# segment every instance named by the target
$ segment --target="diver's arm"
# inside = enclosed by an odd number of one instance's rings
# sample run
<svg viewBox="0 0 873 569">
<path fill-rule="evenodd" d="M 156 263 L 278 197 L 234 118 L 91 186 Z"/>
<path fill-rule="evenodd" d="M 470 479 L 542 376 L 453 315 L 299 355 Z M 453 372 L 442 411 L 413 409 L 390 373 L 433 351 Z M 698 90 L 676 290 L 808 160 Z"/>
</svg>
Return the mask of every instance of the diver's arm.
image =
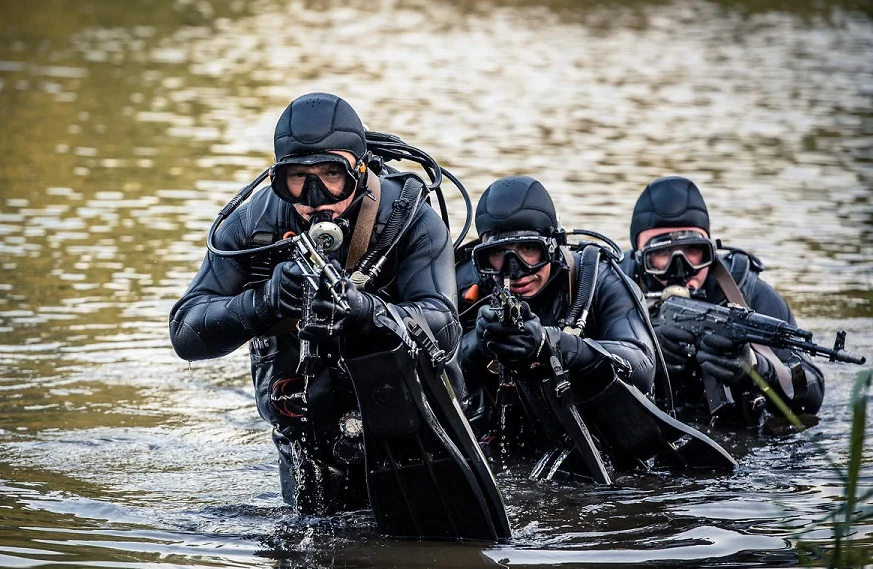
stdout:
<svg viewBox="0 0 873 569">
<path fill-rule="evenodd" d="M 604 349 L 628 362 L 631 367 L 630 382 L 645 393 L 649 393 L 654 381 L 654 346 L 645 321 L 646 315 L 640 312 L 630 292 L 611 265 L 602 263 L 591 310 L 593 326 L 585 331 L 586 339 L 561 332 L 560 344 L 567 368 L 576 376 L 584 378 L 587 370 L 597 363 L 590 343 L 595 342 Z M 635 286 L 634 292 L 642 302 L 642 295 Z"/>
<path fill-rule="evenodd" d="M 169 326 L 172 345 L 178 356 L 189 361 L 219 357 L 232 352 L 253 337 L 262 333 L 278 322 L 278 318 L 264 310 L 258 298 L 258 289 L 243 290 L 249 279 L 249 269 L 244 258 L 220 257 L 208 251 L 199 271 L 184 294 L 171 309 Z M 241 210 L 237 210 L 220 226 L 216 236 L 216 245 L 224 250 L 238 250 L 245 246 L 246 239 L 241 220 Z"/>
</svg>

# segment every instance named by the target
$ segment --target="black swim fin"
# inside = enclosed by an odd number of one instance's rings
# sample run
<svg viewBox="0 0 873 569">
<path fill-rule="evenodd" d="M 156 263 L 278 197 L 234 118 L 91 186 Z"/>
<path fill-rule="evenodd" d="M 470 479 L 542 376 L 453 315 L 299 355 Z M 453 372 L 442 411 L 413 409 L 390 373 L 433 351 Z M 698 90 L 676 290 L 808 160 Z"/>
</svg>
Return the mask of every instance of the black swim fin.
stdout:
<svg viewBox="0 0 873 569">
<path fill-rule="evenodd" d="M 493 476 L 460 408 L 441 365 L 434 366 L 427 355 L 405 331 L 392 324 L 391 328 L 403 340 L 395 349 L 345 360 L 345 366 L 353 382 L 361 411 L 365 447 L 365 463 L 369 498 L 379 530 L 388 536 L 427 539 L 460 539 L 497 541 L 509 538 L 511 533 L 502 498 Z M 393 313 L 389 318 L 394 324 L 400 319 Z"/>
<path fill-rule="evenodd" d="M 579 403 L 579 409 L 589 425 L 606 447 L 616 470 L 626 470 L 641 466 L 646 467 L 649 460 L 654 459 L 654 465 L 674 468 L 733 469 L 738 465 L 731 455 L 706 435 L 674 418 L 659 408 L 636 387 L 616 379 L 594 397 Z"/>
<path fill-rule="evenodd" d="M 516 379 L 515 383 L 519 398 L 527 413 L 536 427 L 549 433 L 549 438 L 558 442 L 559 447 L 544 454 L 535 466 L 530 478 L 551 480 L 560 472 L 563 477 L 583 477 L 600 484 L 611 484 L 612 480 L 602 459 L 600 451 L 593 439 L 588 427 L 575 406 L 570 401 L 571 394 L 568 383 L 559 385 L 555 375 L 550 375 L 541 380 L 537 379 L 528 380 Z M 553 358 L 553 366 L 557 366 L 557 377 L 561 379 L 563 372 L 557 359 Z"/>
</svg>

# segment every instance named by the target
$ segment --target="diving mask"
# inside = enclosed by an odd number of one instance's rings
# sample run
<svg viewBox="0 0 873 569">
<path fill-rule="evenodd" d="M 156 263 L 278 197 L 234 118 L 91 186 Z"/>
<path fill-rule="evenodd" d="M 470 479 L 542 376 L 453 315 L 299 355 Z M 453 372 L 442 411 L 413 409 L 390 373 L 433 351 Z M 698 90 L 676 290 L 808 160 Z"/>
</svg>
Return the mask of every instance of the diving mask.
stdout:
<svg viewBox="0 0 873 569">
<path fill-rule="evenodd" d="M 284 199 L 294 204 L 300 204 L 311 207 L 317 207 L 337 203 L 346 199 L 355 191 L 366 170 L 366 166 L 361 162 L 353 169 L 350 163 L 342 156 L 330 152 L 316 154 L 285 157 L 273 166 L 272 176 L 274 190 Z"/>
<path fill-rule="evenodd" d="M 513 232 L 502 232 L 487 236 L 484 242 L 473 248 L 472 255 L 474 264 L 478 272 L 483 275 L 495 275 L 516 279 L 535 273 L 551 261 L 557 248 L 556 240 L 533 231 L 517 231 Z"/>
<path fill-rule="evenodd" d="M 659 277 L 676 278 L 680 280 L 690 278 L 697 274 L 702 269 L 711 265 L 715 257 L 715 247 L 712 240 L 697 231 L 683 230 L 655 236 L 648 241 L 642 249 L 638 250 L 635 254 L 637 262 L 647 274 Z"/>
</svg>

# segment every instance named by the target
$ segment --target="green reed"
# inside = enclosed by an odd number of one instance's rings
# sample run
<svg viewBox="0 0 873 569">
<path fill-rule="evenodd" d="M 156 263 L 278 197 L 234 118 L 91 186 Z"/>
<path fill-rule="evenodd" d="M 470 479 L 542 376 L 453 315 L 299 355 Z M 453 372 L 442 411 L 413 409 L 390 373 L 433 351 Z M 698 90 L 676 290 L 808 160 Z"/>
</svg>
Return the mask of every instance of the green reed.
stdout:
<svg viewBox="0 0 873 569">
<path fill-rule="evenodd" d="M 834 510 L 815 522 L 811 528 L 800 531 L 795 537 L 800 538 L 803 534 L 824 526 L 833 527 L 833 538 L 828 541 L 815 543 L 798 541 L 797 549 L 805 566 L 825 566 L 831 568 L 852 568 L 869 566 L 873 559 L 873 546 L 867 541 L 853 541 L 854 527 L 873 518 L 873 489 L 868 489 L 859 495 L 859 479 L 863 463 L 863 454 L 866 432 L 868 396 L 873 376 L 873 370 L 863 370 L 856 375 L 850 403 L 852 414 L 851 430 L 849 434 L 849 449 L 848 464 L 843 468 L 830 459 L 826 448 L 819 448 L 830 464 L 839 474 L 845 489 Z"/>
<path fill-rule="evenodd" d="M 866 490 L 862 495 L 858 495 L 858 484 L 863 461 L 863 454 L 866 432 L 868 395 L 873 377 L 873 370 L 867 369 L 858 373 L 855 378 L 850 402 L 852 418 L 849 440 L 849 460 L 845 469 L 834 461 L 826 448 L 815 441 L 811 441 L 818 449 L 832 468 L 839 474 L 844 486 L 844 492 L 835 509 L 804 529 L 795 532 L 796 547 L 804 566 L 826 567 L 843 569 L 869 566 L 873 560 L 873 546 L 869 543 L 856 543 L 851 538 L 854 532 L 853 527 L 873 518 L 873 489 Z M 748 373 L 764 394 L 799 432 L 808 428 L 803 422 L 753 369 L 748 369 Z M 802 541 L 802 535 L 819 529 L 825 525 L 833 528 L 833 538 L 829 541 L 817 543 Z"/>
</svg>

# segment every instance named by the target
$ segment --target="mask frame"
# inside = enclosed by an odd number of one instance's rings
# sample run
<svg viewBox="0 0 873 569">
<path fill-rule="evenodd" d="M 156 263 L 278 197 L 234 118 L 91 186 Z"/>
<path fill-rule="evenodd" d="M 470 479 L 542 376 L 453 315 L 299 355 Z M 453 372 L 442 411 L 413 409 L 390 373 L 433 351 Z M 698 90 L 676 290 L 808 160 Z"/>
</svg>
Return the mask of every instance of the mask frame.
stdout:
<svg viewBox="0 0 873 569">
<path fill-rule="evenodd" d="M 320 152 L 312 154 L 287 156 L 276 162 L 270 169 L 271 185 L 275 193 L 284 200 L 292 204 L 298 204 L 313 207 L 341 202 L 349 197 L 359 188 L 365 186 L 368 169 L 367 162 L 372 155 L 368 152 L 362 157 L 358 159 L 354 167 L 343 156 L 330 152 Z M 286 168 L 292 165 L 314 166 L 327 163 L 340 164 L 346 173 L 346 180 L 342 191 L 337 195 L 332 194 L 325 183 L 318 174 L 312 173 L 306 175 L 300 197 L 294 197 L 287 185 Z"/>
<path fill-rule="evenodd" d="M 715 258 L 716 252 L 716 246 L 713 240 L 696 231 L 684 230 L 662 234 L 652 237 L 641 249 L 635 252 L 635 260 L 645 273 L 657 277 L 668 277 L 681 275 L 689 278 L 695 275 L 701 270 L 711 265 Z M 685 249 L 691 247 L 699 248 L 702 254 L 700 262 L 692 262 Z M 655 255 L 669 253 L 669 260 L 660 268 L 655 266 L 653 259 Z"/>
<path fill-rule="evenodd" d="M 544 236 L 534 231 L 516 231 L 514 232 L 500 232 L 487 237 L 483 242 L 475 246 L 472 251 L 473 263 L 480 275 L 486 275 L 506 277 L 516 279 L 535 273 L 554 259 L 557 243 L 554 238 Z M 540 261 L 533 263 L 528 263 L 516 249 L 507 248 L 508 245 L 533 245 L 540 249 Z M 490 261 L 490 257 L 495 251 L 503 248 L 503 258 L 500 268 L 495 268 Z"/>
</svg>

